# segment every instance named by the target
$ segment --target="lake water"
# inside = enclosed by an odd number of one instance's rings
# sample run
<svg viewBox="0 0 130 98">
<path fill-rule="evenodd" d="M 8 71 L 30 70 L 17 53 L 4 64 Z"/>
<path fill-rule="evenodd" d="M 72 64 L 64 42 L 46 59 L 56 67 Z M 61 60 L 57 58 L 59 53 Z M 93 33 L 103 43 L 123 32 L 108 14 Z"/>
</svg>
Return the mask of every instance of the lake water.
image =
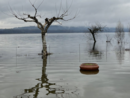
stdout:
<svg viewBox="0 0 130 98">
<path fill-rule="evenodd" d="M 122 43 L 118 43 L 114 33 L 104 33 L 98 34 L 97 38 L 97 42 L 94 44 L 89 35 L 84 33 L 62 33 L 64 34 L 57 33 L 52 34 L 47 34 L 46 36 L 47 44 L 47 48 L 49 52 L 54 53 L 43 60 L 41 56 L 37 54 L 42 51 L 41 34 L 12 34 L 0 35 L 0 98 L 130 98 L 130 50 L 129 52 L 130 46 L 130 35 L 126 32 L 125 37 Z M 79 66 L 83 63 L 97 63 L 99 66 L 99 71 L 90 72 L 86 72 L 80 71 Z M 108 40 L 112 40 L 110 42 L 106 42 L 107 38 L 108 35 Z"/>
</svg>

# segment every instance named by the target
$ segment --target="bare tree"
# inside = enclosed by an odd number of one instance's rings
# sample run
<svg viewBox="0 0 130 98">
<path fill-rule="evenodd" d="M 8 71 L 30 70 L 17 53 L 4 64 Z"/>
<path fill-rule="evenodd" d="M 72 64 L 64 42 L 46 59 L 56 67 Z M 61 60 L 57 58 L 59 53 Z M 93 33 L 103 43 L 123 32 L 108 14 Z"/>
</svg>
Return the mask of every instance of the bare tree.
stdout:
<svg viewBox="0 0 130 98">
<path fill-rule="evenodd" d="M 128 29 L 127 27 L 128 31 L 129 37 L 130 35 L 130 24 L 128 24 Z"/>
<path fill-rule="evenodd" d="M 89 31 L 92 35 L 94 42 L 96 42 L 95 34 L 99 32 L 102 32 L 105 26 L 102 26 L 102 25 L 98 23 L 98 24 L 93 25 L 88 28 Z"/>
<path fill-rule="evenodd" d="M 64 18 L 69 15 L 69 10 L 71 6 L 72 5 L 68 6 L 66 2 L 66 9 L 63 9 L 62 6 L 62 2 L 61 2 L 59 10 L 57 14 L 57 16 L 54 16 L 50 18 L 45 18 L 45 22 L 43 24 L 37 19 L 42 17 L 39 15 L 38 14 L 38 9 L 41 5 L 43 2 L 43 0 L 38 7 L 34 6 L 36 5 L 34 4 L 29 0 L 30 3 L 32 7 L 33 7 L 35 12 L 34 15 L 30 15 L 28 12 L 28 14 L 24 13 L 22 13 L 22 15 L 17 13 L 10 7 L 11 12 L 15 18 L 16 18 L 25 22 L 34 22 L 38 25 L 37 26 L 41 31 L 42 38 L 43 50 L 46 50 L 46 51 L 42 51 L 42 55 L 47 55 L 50 53 L 47 53 L 46 40 L 45 37 L 46 32 L 47 34 L 48 29 L 52 24 L 54 22 L 58 22 L 60 25 L 60 21 L 59 23 L 58 20 L 67 21 L 74 19 L 76 16 L 76 14 L 74 17 L 67 19 Z M 63 10 L 61 13 L 61 9 Z"/>
<path fill-rule="evenodd" d="M 117 24 L 115 32 L 116 34 L 118 44 L 119 43 L 123 41 L 124 37 L 124 28 L 123 24 L 119 21 Z"/>
</svg>

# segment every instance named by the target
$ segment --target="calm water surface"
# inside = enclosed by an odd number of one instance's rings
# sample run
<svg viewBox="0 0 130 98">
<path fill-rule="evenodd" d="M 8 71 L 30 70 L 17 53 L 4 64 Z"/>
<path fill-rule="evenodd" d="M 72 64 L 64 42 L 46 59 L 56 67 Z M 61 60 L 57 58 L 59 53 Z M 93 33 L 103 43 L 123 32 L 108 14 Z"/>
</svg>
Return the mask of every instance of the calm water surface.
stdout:
<svg viewBox="0 0 130 98">
<path fill-rule="evenodd" d="M 40 34 L 18 34 L 4 35 L 0 35 L 0 98 L 130 98 L 130 51 L 129 52 L 130 46 L 130 36 L 126 32 L 123 42 L 118 44 L 115 37 L 115 33 L 102 33 L 97 36 L 97 42 L 94 44 L 89 35 L 82 33 L 60 34 L 47 34 L 47 38 L 46 36 L 48 51 L 54 53 L 43 60 L 40 55 L 37 54 L 41 52 L 42 47 L 41 46 L 41 38 Z M 91 72 L 84 72 L 79 70 L 79 66 L 83 63 L 97 63 L 99 66 L 99 71 Z M 106 43 L 106 38 L 107 40 L 106 34 L 110 39 L 112 38 L 111 42 Z"/>
</svg>

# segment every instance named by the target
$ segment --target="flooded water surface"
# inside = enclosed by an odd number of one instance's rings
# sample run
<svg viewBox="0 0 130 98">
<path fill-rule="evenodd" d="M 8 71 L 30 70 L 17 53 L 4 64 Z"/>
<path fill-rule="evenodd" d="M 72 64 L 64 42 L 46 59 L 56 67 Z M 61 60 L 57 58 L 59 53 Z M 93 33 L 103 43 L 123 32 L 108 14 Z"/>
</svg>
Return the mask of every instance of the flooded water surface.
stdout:
<svg viewBox="0 0 130 98">
<path fill-rule="evenodd" d="M 118 43 L 115 37 L 115 33 L 102 33 L 97 36 L 97 42 L 95 43 L 90 39 L 89 34 L 79 33 L 65 33 L 61 34 L 57 33 L 47 34 L 46 38 L 47 42 L 47 50 L 53 54 L 46 58 L 42 58 L 42 56 L 38 54 L 42 51 L 41 34 L 18 34 L 4 35 L 0 35 L 0 98 L 130 98 L 130 50 L 130 45 L 129 34 L 126 33 L 124 39 L 122 43 Z M 80 71 L 79 66 L 83 63 L 96 63 L 100 66 L 98 71 Z M 107 39 L 111 42 L 106 42 Z"/>
</svg>

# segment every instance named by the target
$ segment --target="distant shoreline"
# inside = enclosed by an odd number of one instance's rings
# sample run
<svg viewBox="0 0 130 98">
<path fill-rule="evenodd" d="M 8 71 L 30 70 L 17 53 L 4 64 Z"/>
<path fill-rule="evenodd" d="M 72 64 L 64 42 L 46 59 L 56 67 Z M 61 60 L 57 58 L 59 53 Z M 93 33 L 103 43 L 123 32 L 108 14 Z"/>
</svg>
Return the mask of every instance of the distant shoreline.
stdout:
<svg viewBox="0 0 130 98">
<path fill-rule="evenodd" d="M 0 34 L 39 34 L 41 31 L 35 26 L 30 26 L 26 27 L 20 27 L 8 29 L 0 29 Z M 88 32 L 88 28 L 86 27 L 73 27 L 59 26 L 53 26 L 55 25 L 51 26 L 50 27 L 47 32 L 50 33 L 87 33 Z M 115 32 L 115 28 L 110 28 L 106 27 L 104 31 L 105 32 Z M 126 32 L 127 32 L 127 29 L 123 30 Z M 31 32 L 32 33 L 27 33 L 27 32 Z"/>
</svg>

